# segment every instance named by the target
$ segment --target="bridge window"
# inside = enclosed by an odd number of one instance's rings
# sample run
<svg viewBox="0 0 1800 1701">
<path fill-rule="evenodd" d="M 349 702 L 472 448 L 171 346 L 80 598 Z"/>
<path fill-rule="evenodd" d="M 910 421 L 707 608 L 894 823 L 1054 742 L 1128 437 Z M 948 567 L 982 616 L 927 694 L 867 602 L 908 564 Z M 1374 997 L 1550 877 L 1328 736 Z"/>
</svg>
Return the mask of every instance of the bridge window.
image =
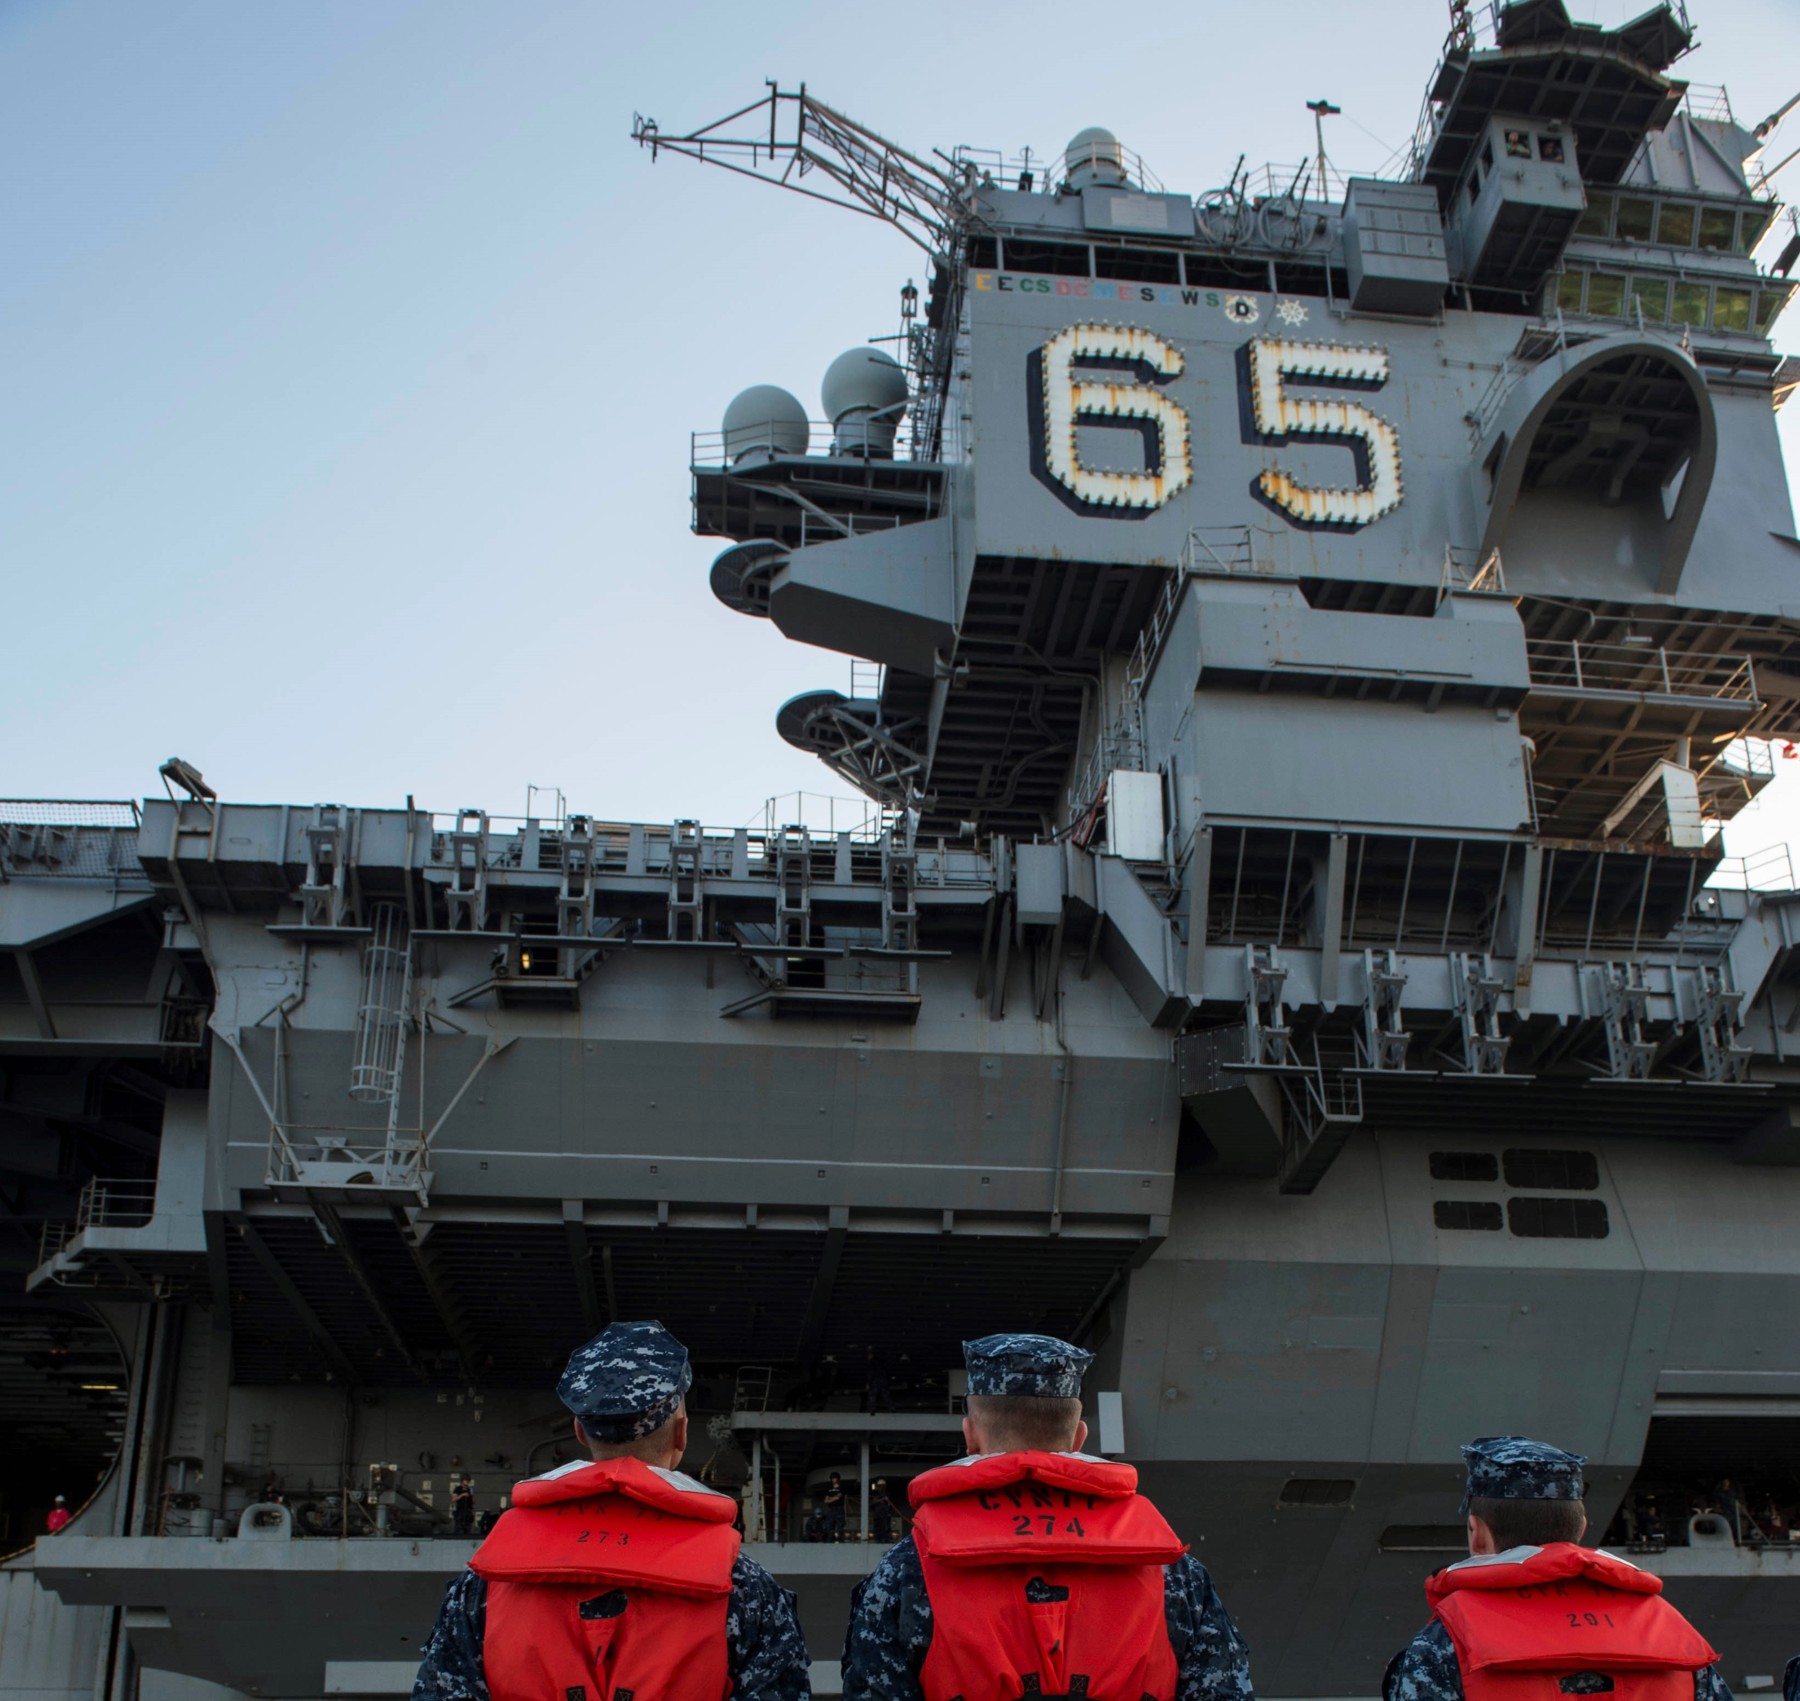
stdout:
<svg viewBox="0 0 1800 1701">
<path fill-rule="evenodd" d="M 1748 332 L 1751 322 L 1751 291 L 1720 287 L 1714 291 L 1714 327 L 1718 330 Z"/>
<path fill-rule="evenodd" d="M 1697 209 L 1693 204 L 1666 202 L 1658 208 L 1657 240 L 1660 245 L 1686 248 L 1694 243 Z"/>
<path fill-rule="evenodd" d="M 1596 272 L 1587 279 L 1586 310 L 1591 315 L 1621 317 L 1624 310 L 1626 280 L 1621 276 Z"/>
<path fill-rule="evenodd" d="M 1741 254 L 1748 254 L 1756 248 L 1779 210 L 1779 204 L 1773 199 L 1746 207 L 1741 214 L 1736 241 L 1734 245 L 1735 251 Z"/>
<path fill-rule="evenodd" d="M 1702 207 L 1699 213 L 1699 246 L 1703 251 L 1730 252 L 1734 247 L 1737 218 L 1735 210 L 1727 207 Z"/>
<path fill-rule="evenodd" d="M 1173 250 L 1136 249 L 1099 246 L 1094 250 L 1095 276 L 1104 279 L 1170 284 L 1181 283 L 1180 256 Z"/>
<path fill-rule="evenodd" d="M 1003 266 L 1008 271 L 1064 276 L 1088 277 L 1091 271 L 1090 252 L 1086 245 L 1063 244 L 1008 237 L 1002 240 Z"/>
<path fill-rule="evenodd" d="M 1675 283 L 1673 317 L 1675 323 L 1688 326 L 1705 326 L 1708 319 L 1710 290 L 1707 285 L 1690 281 L 1682 281 Z"/>
<path fill-rule="evenodd" d="M 1582 236 L 1609 237 L 1614 204 L 1612 196 L 1590 193 L 1589 201 L 1576 227 L 1575 235 Z"/>
<path fill-rule="evenodd" d="M 1754 250 L 1773 216 L 1773 203 L 1738 206 L 1592 192 L 1575 230 L 1576 236 L 1613 239 L 1619 242 L 1707 252 L 1747 254 Z"/>
<path fill-rule="evenodd" d="M 1792 294 L 1795 285 L 1771 279 L 1759 292 L 1663 275 L 1624 276 L 1572 267 L 1557 275 L 1554 307 L 1563 314 L 1635 321 L 1641 315 L 1646 324 L 1672 323 L 1703 329 L 1710 323 L 1712 329 L 1728 333 L 1769 332 Z"/>
<path fill-rule="evenodd" d="M 1632 280 L 1631 289 L 1634 308 L 1647 323 L 1662 323 L 1668 318 L 1669 284 L 1666 279 L 1637 277 Z"/>
<path fill-rule="evenodd" d="M 1618 240 L 1648 245 L 1652 240 L 1654 224 L 1654 203 L 1648 200 L 1622 196 L 1617 204 L 1615 234 Z"/>
</svg>

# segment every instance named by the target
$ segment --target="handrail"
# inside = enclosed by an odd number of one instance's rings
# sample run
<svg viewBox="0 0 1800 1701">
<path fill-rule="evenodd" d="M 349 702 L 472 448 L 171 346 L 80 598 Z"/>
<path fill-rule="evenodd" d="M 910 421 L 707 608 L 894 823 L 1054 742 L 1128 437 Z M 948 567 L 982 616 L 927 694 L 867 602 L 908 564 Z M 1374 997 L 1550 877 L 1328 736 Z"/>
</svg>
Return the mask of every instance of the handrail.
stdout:
<svg viewBox="0 0 1800 1701">
<path fill-rule="evenodd" d="M 1505 571 L 1500 551 L 1496 547 L 1484 560 L 1474 551 L 1447 543 L 1440 573 L 1437 602 L 1440 608 L 1446 597 L 1458 594 L 1506 594 Z"/>
<path fill-rule="evenodd" d="M 1705 122 L 1734 123 L 1735 119 L 1728 89 L 1725 85 L 1689 83 L 1680 106 L 1691 118 Z"/>
<path fill-rule="evenodd" d="M 1184 541 L 1181 562 L 1182 576 L 1249 573 L 1255 569 L 1250 525 L 1245 525 L 1191 528 Z"/>
<path fill-rule="evenodd" d="M 141 1226 L 153 1217 L 157 1183 L 153 1179 L 93 1177 L 84 1185 L 79 1195 L 76 1230 L 106 1226 Z"/>
<path fill-rule="evenodd" d="M 732 878 L 741 840 L 744 854 L 743 872 L 754 880 L 774 879 L 780 842 L 792 822 L 776 819 L 785 800 L 822 799 L 825 794 L 789 793 L 770 801 L 761 812 L 762 826 L 695 826 L 693 833 L 699 871 L 710 878 Z M 673 825 L 591 821 L 592 872 L 599 877 L 624 874 L 632 860 L 634 841 L 640 848 L 643 874 L 655 877 L 668 873 L 673 853 Z M 490 816 L 486 867 L 548 874 L 556 869 L 558 848 L 568 834 L 567 827 L 529 822 L 522 818 Z M 897 838 L 905 831 L 895 815 L 869 802 L 837 799 L 838 806 L 862 811 L 854 821 L 804 824 L 813 852 L 826 856 L 845 832 L 856 848 L 873 852 L 890 834 Z M 934 840 L 920 840 L 921 883 L 941 887 L 985 884 L 991 877 L 988 855 L 975 849 Z M 447 842 L 455 817 L 438 813 L 432 817 L 434 845 L 425 866 L 440 873 L 449 871 Z M 537 827 L 536 862 L 521 862 L 521 830 Z"/>
<path fill-rule="evenodd" d="M 1529 678 L 1534 688 L 1619 693 L 1647 696 L 1712 699 L 1753 704 L 1758 702 L 1752 660 L 1747 656 L 1721 652 L 1673 651 L 1661 646 L 1538 638 L 1526 639 Z"/>
<path fill-rule="evenodd" d="M 1046 185 L 1050 189 L 1067 182 L 1072 171 L 1083 165 L 1098 167 L 1109 166 L 1121 172 L 1129 186 L 1150 193 L 1164 193 L 1164 186 L 1136 152 L 1114 139 L 1107 142 L 1095 141 L 1080 149 L 1071 146 L 1058 156 L 1047 176 Z"/>
<path fill-rule="evenodd" d="M 767 443 L 753 442 L 751 434 L 759 432 L 773 439 L 799 427 L 800 421 L 768 419 L 737 422 L 729 428 L 690 431 L 690 467 L 703 470 L 729 469 L 737 458 L 728 450 L 728 443 L 749 444 L 748 452 L 769 447 Z M 919 452 L 922 446 L 911 425 L 915 415 L 912 396 L 906 402 L 880 412 L 892 417 L 895 434 L 892 454 L 871 457 L 877 460 L 910 464 L 931 464 L 928 457 Z M 839 426 L 830 420 L 809 419 L 804 422 L 808 435 L 806 446 L 786 453 L 802 456 L 827 456 Z M 860 459 L 867 457 L 852 455 L 844 458 Z"/>
<path fill-rule="evenodd" d="M 139 807 L 134 800 L 52 800 L 0 798 L 0 823 L 30 826 L 77 826 L 136 829 L 141 823 Z"/>
<path fill-rule="evenodd" d="M 1708 886 L 1759 892 L 1790 892 L 1800 888 L 1790 846 L 1785 842 L 1776 842 L 1757 852 L 1722 859 L 1708 882 Z"/>
</svg>

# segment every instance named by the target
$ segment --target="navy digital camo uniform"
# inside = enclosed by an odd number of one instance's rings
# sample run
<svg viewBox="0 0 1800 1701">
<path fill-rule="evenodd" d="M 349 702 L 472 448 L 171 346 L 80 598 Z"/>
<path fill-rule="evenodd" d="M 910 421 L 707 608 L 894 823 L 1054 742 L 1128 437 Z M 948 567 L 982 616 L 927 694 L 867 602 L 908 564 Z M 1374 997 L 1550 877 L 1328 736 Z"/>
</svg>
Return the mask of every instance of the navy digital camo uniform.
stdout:
<svg viewBox="0 0 1800 1701">
<path fill-rule="evenodd" d="M 1578 1501 L 1584 1498 L 1583 1468 L 1587 1458 L 1522 1436 L 1481 1438 L 1461 1446 L 1468 1476 L 1458 1515 L 1466 1518 L 1476 1498 L 1551 1501 Z"/>
<path fill-rule="evenodd" d="M 652 1434 L 674 1415 L 693 1378 L 686 1351 L 657 1321 L 615 1323 L 572 1355 L 556 1392 L 593 1440 L 614 1445 Z M 740 1556 L 733 1565 L 726 1620 L 727 1664 L 734 1701 L 809 1701 L 808 1654 L 797 1618 L 795 1597 L 758 1564 Z M 412 1701 L 490 1701 L 483 1660 L 487 1594 L 487 1580 L 467 1570 L 449 1585 L 435 1626 L 426 1643 Z"/>
<path fill-rule="evenodd" d="M 1785 1701 L 1800 1701 L 1800 1654 L 1789 1660 L 1785 1671 L 1783 1691 Z"/>
<path fill-rule="evenodd" d="M 613 1323 L 571 1355 L 555 1392 L 595 1442 L 618 1444 L 648 1436 L 670 1419 L 693 1381 L 687 1350 L 657 1320 Z"/>
<path fill-rule="evenodd" d="M 963 1344 L 969 1396 L 1038 1396 L 1067 1399 L 1080 1397 L 1083 1378 L 1093 1356 L 1055 1337 L 1025 1333 L 996 1333 Z"/>
<path fill-rule="evenodd" d="M 932 1643 L 933 1619 L 917 1549 L 910 1535 L 902 1539 L 855 1590 L 842 1667 L 844 1701 L 923 1701 L 919 1675 Z M 1163 1568 L 1166 1622 L 1178 1669 L 1177 1701 L 1254 1701 L 1246 1646 L 1203 1566 L 1189 1555 Z M 1049 1336 L 998 1333 L 964 1345 L 970 1396 L 1027 1395 L 1077 1399 L 1091 1355 Z"/>
<path fill-rule="evenodd" d="M 1582 1469 L 1586 1458 L 1521 1436 L 1482 1438 L 1461 1448 L 1469 1473 L 1458 1515 L 1467 1516 L 1474 1499 L 1580 1500 L 1585 1496 Z M 1464 1701 L 1462 1678 L 1450 1633 L 1434 1618 L 1389 1664 L 1383 1681 L 1383 1701 Z M 1712 1666 L 1694 1673 L 1694 1701 L 1732 1701 L 1730 1689 Z"/>
</svg>

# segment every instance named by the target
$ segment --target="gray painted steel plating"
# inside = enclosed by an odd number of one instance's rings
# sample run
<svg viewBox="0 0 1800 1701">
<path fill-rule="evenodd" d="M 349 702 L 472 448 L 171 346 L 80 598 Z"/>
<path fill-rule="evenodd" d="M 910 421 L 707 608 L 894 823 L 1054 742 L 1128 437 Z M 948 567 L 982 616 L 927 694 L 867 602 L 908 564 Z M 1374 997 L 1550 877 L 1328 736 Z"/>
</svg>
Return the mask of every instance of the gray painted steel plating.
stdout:
<svg viewBox="0 0 1800 1701">
<path fill-rule="evenodd" d="M 0 1059 L 28 1084 L 80 1065 L 137 1072 L 163 1103 L 152 1194 L 97 1182 L 45 1237 L 31 1288 L 135 1319 L 132 1413 L 114 1489 L 36 1557 L 37 1580 L 83 1611 L 122 1606 L 124 1643 L 144 1665 L 265 1695 L 319 1695 L 328 1671 L 403 1657 L 464 1548 L 442 1538 L 450 1470 L 474 1467 L 484 1504 L 557 1454 L 543 1407 L 568 1349 L 616 1317 L 660 1315 L 693 1351 L 720 1478 L 912 1469 L 953 1447 L 956 1343 L 999 1329 L 1062 1334 L 1096 1355 L 1086 1386 L 1122 1395 L 1125 1449 L 1243 1623 L 1267 1695 L 1367 1694 L 1420 1615 L 1419 1583 L 1455 1514 L 1462 1441 L 1513 1430 L 1584 1452 L 1596 1527 L 1621 1503 L 1658 1418 L 1790 1416 L 1800 1398 L 1800 1138 L 1792 871 L 1724 867 L 1709 831 L 1770 777 L 1756 740 L 1800 736 L 1796 541 L 1771 412 L 1790 384 L 1755 324 L 1765 280 L 1739 238 L 1761 217 L 1740 127 L 1677 107 L 1678 18 L 1564 36 L 1542 6 L 1502 8 L 1499 41 L 1451 43 L 1408 184 L 1352 183 L 1341 207 L 1294 183 L 1187 199 L 1142 177 L 1064 188 L 973 163 L 932 167 L 802 95 L 800 141 L 845 194 L 944 254 L 913 336 L 905 428 L 839 441 L 696 445 L 695 527 L 728 540 L 714 590 L 793 637 L 883 665 L 879 690 L 796 698 L 780 725 L 890 811 L 871 835 L 490 819 L 485 813 L 153 800 L 130 822 L 0 804 Z M 1727 1676 L 1782 1669 L 1795 1556 L 1733 1546 L 1644 1556 L 1727 1655 Z M 770 1546 L 826 1655 L 870 1548 Z M 1512 106 L 1568 58 L 1617 72 L 1612 117 Z M 1621 194 L 1738 221 L 1722 247 L 1656 245 L 1612 203 Z M 269 1481 L 285 1489 L 302 1540 L 225 1536 Z M 1587 1156 L 1593 1183 L 1531 1180 L 1517 1149 Z M 1703 324 L 1657 323 L 1658 279 L 1700 286 Z M 806 1411 L 850 1376 L 871 1411 L 855 1413 Z M 753 1537 L 775 1502 L 745 1494 Z"/>
</svg>

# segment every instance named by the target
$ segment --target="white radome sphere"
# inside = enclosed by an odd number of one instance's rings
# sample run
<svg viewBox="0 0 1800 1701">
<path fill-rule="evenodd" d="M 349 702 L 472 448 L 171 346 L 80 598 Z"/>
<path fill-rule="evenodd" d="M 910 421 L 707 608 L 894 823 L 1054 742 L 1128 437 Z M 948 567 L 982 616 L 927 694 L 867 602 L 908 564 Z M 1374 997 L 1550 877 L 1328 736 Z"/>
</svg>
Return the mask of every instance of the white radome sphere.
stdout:
<svg viewBox="0 0 1800 1701">
<path fill-rule="evenodd" d="M 897 422 L 899 406 L 907 400 L 908 389 L 905 371 L 892 357 L 880 350 L 865 346 L 845 351 L 830 364 L 821 383 L 821 396 L 826 416 L 835 423 L 849 414 L 896 409 L 888 418 Z"/>
<path fill-rule="evenodd" d="M 793 394 L 775 385 L 756 385 L 742 391 L 725 409 L 722 421 L 726 459 L 734 461 L 750 451 L 762 449 L 785 455 L 806 455 L 810 442 L 810 428 L 805 408 Z"/>
<path fill-rule="evenodd" d="M 1123 150 L 1116 136 L 1104 127 L 1092 126 L 1082 130 L 1069 142 L 1064 155 L 1070 184 L 1079 188 L 1086 183 L 1117 184 L 1126 181 Z"/>
<path fill-rule="evenodd" d="M 1098 125 L 1082 129 L 1069 143 L 1065 153 L 1072 158 L 1110 159 L 1116 163 L 1122 158 L 1118 138 L 1109 130 Z"/>
</svg>

